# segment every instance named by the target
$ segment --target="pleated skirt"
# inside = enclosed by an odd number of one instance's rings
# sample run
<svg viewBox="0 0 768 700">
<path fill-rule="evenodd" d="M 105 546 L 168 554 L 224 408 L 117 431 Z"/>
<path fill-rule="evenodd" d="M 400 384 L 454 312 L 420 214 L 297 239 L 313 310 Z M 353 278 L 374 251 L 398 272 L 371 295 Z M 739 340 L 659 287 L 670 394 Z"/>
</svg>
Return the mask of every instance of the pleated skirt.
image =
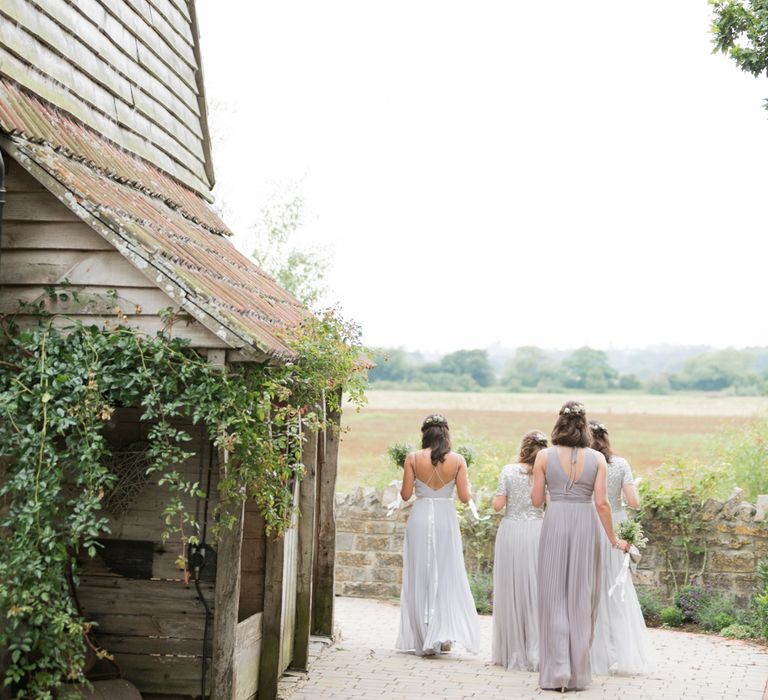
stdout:
<svg viewBox="0 0 768 700">
<path fill-rule="evenodd" d="M 603 563 L 602 594 L 600 601 L 591 653 L 592 671 L 597 674 L 651 674 L 655 668 L 655 656 L 631 576 L 627 580 L 623 587 L 623 600 L 621 586 L 610 597 L 607 592 L 617 579 L 623 564 L 624 554 L 612 548 L 606 537 L 601 539 Z M 625 511 L 614 511 L 614 523 L 615 527 L 627 517 Z"/>
<path fill-rule="evenodd" d="M 602 530 L 593 502 L 552 501 L 547 508 L 543 523 L 539 549 L 538 570 L 539 649 L 540 653 L 539 684 L 541 688 L 562 688 L 577 689 L 586 688 L 592 681 L 590 651 L 601 593 L 601 538 L 607 538 Z"/>
<path fill-rule="evenodd" d="M 539 544 L 542 527 L 542 519 L 518 520 L 503 518 L 496 535 L 493 577 L 493 619 L 492 662 L 509 670 L 537 671 L 539 667 L 539 649 L 537 575 Z"/>
<path fill-rule="evenodd" d="M 466 573 L 458 518 L 452 500 L 420 498 L 413 505 L 406 528 L 403 555 L 403 579 L 400 604 L 400 624 L 396 647 L 400 651 L 413 651 L 417 656 L 437 654 L 445 643 L 460 644 L 470 653 L 478 653 L 480 641 L 479 620 Z"/>
</svg>

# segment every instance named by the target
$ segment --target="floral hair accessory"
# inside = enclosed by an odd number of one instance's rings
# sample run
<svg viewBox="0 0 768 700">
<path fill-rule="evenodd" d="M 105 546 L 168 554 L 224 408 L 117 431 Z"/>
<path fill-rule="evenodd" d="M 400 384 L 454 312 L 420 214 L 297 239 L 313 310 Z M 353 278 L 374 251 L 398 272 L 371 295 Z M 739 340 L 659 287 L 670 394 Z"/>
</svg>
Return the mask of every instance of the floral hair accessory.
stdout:
<svg viewBox="0 0 768 700">
<path fill-rule="evenodd" d="M 578 403 L 571 406 L 567 406 L 562 409 L 561 412 L 562 415 L 574 414 L 577 415 L 585 415 L 585 408 L 583 404 L 578 404 Z"/>
<path fill-rule="evenodd" d="M 425 419 L 423 423 L 423 427 L 430 427 L 435 426 L 444 427 L 448 428 L 448 421 L 443 415 L 439 414 L 432 414 Z"/>
<path fill-rule="evenodd" d="M 547 438 L 542 432 L 538 432 L 532 435 L 533 441 L 537 444 L 541 444 L 546 446 L 548 442 Z"/>
<path fill-rule="evenodd" d="M 590 429 L 594 432 L 598 432 L 607 434 L 608 432 L 607 428 L 604 424 L 596 422 L 590 422 Z"/>
</svg>

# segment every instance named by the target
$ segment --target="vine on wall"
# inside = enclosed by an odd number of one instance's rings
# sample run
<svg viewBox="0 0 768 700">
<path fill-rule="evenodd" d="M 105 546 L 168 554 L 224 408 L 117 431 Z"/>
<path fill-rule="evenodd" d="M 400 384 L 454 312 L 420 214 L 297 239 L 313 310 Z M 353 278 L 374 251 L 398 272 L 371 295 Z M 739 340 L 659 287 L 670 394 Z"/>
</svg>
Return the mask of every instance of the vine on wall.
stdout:
<svg viewBox="0 0 768 700">
<path fill-rule="evenodd" d="M 105 329 L 76 323 L 59 331 L 50 318 L 38 327 L 17 333 L 5 318 L 6 339 L 0 369 L 0 458 L 6 458 L 6 481 L 0 485 L 0 501 L 8 504 L 0 525 L 0 614 L 5 618 L 0 628 L 0 647 L 7 647 L 11 661 L 3 683 L 15 686 L 18 698 L 50 698 L 61 682 L 83 680 L 85 621 L 79 616 L 68 592 L 67 575 L 80 552 L 96 555 L 98 538 L 110 531 L 101 503 L 116 479 L 105 465 L 109 447 L 104 437 L 104 426 L 118 407 L 141 407 L 143 420 L 150 422 L 148 456 L 150 467 L 170 493 L 164 513 L 169 535 L 174 530 L 196 531 L 197 525 L 183 507 L 183 496 L 204 496 L 199 484 L 185 480 L 176 467 L 189 457 L 191 437 L 174 419 L 183 417 L 206 427 L 214 444 L 231 455 L 219 480 L 219 528 L 232 525 L 237 506 L 247 497 L 255 499 L 269 532 L 280 534 L 290 522 L 292 504 L 290 484 L 302 474 L 300 417 L 312 426 L 323 427 L 323 400 L 337 401 L 337 389 L 344 388 L 358 405 L 362 403 L 366 379 L 358 328 L 331 311 L 314 318 L 284 338 L 297 352 L 297 360 L 282 364 L 239 363 L 225 372 L 212 367 L 182 340 L 146 335 L 121 325 Z"/>
</svg>

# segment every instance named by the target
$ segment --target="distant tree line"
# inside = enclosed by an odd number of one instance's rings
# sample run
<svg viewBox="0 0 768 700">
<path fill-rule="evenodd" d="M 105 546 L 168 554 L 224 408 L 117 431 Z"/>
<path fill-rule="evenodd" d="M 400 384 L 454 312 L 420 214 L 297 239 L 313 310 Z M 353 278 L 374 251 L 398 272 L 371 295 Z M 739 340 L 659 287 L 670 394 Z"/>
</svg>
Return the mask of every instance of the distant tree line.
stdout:
<svg viewBox="0 0 768 700">
<path fill-rule="evenodd" d="M 377 365 L 369 374 L 372 388 L 436 391 L 479 391 L 484 390 L 555 393 L 571 390 L 599 393 L 613 391 L 641 391 L 661 394 L 676 391 L 700 391 L 755 395 L 768 392 L 768 348 L 711 350 L 697 353 L 681 360 L 675 371 L 649 371 L 654 358 L 639 354 L 636 361 L 642 372 L 620 372 L 612 364 L 607 352 L 584 346 L 565 354 L 549 352 L 535 346 L 524 346 L 516 349 L 501 365 L 498 358 L 490 358 L 487 349 L 461 350 L 430 361 L 418 353 L 408 352 L 400 348 L 378 349 L 375 358 Z"/>
</svg>

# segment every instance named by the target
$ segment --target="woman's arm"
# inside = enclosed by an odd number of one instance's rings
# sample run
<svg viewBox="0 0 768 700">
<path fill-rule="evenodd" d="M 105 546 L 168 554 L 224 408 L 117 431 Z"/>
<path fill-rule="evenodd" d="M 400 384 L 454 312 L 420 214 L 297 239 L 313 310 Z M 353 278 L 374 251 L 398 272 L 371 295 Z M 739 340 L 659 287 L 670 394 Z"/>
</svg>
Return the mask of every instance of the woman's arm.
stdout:
<svg viewBox="0 0 768 700">
<path fill-rule="evenodd" d="M 415 458 L 415 454 L 411 452 L 406 458 L 403 469 L 403 477 L 401 489 L 401 497 L 404 501 L 408 501 L 413 494 L 414 486 L 415 470 L 414 466 Z"/>
<path fill-rule="evenodd" d="M 622 489 L 624 500 L 628 507 L 634 509 L 638 509 L 640 504 L 640 500 L 629 463 L 625 461 L 624 466 L 624 475 Z"/>
<path fill-rule="evenodd" d="M 537 455 L 534 463 L 533 472 L 533 483 L 531 491 L 531 502 L 534 507 L 539 508 L 543 505 L 545 498 L 545 478 L 547 455 L 546 450 L 540 450 Z"/>
<path fill-rule="evenodd" d="M 622 489 L 624 500 L 627 506 L 632 509 L 638 509 L 640 504 L 639 496 L 636 488 L 634 484 L 625 484 Z"/>
<path fill-rule="evenodd" d="M 598 459 L 597 468 L 597 474 L 594 487 L 594 501 L 596 510 L 604 530 L 612 545 L 625 552 L 629 549 L 627 542 L 623 540 L 618 540 L 614 532 L 611 507 L 607 497 L 607 465 L 604 457 L 601 454 Z"/>
<path fill-rule="evenodd" d="M 498 513 L 506 507 L 507 498 L 506 493 L 506 481 L 505 477 L 506 473 L 506 466 L 501 472 L 498 485 L 492 504 L 494 511 Z"/>
<path fill-rule="evenodd" d="M 470 484 L 468 478 L 468 470 L 466 461 L 463 457 L 459 455 L 459 466 L 456 477 L 456 487 L 458 496 L 461 502 L 467 504 L 471 498 Z"/>
</svg>

